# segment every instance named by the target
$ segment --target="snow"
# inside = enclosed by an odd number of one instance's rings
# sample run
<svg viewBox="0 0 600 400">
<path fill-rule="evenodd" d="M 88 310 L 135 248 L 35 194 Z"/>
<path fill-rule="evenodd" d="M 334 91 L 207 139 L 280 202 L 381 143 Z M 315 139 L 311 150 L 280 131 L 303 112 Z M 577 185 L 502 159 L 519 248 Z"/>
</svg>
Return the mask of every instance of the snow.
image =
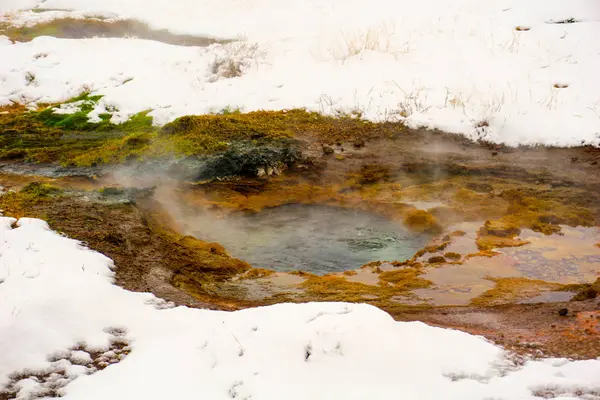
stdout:
<svg viewBox="0 0 600 400">
<path fill-rule="evenodd" d="M 157 124 L 166 123 L 181 115 L 207 113 L 230 107 L 246 110 L 304 108 L 328 114 L 357 110 L 370 120 L 404 120 L 409 126 L 435 128 L 511 145 L 530 144 L 573 146 L 584 144 L 600 145 L 600 41 L 600 3 L 596 0 L 487 0 L 420 0 L 375 0 L 367 3 L 357 0 L 137 0 L 39 0 L 40 7 L 63 11 L 27 12 L 34 2 L 3 0 L 2 10 L 14 11 L 4 17 L 14 24 L 28 24 L 61 16 L 98 16 L 135 19 L 148 23 L 151 27 L 181 33 L 238 40 L 233 43 L 200 48 L 176 46 L 130 38 L 106 39 L 57 39 L 42 37 L 30 43 L 13 44 L 0 38 L 0 103 L 65 100 L 87 90 L 104 96 L 93 116 L 116 106 L 114 121 L 121 121 L 135 113 L 149 109 Z M 239 65 L 241 76 L 229 78 L 214 74 L 216 60 L 230 59 Z M 549 23 L 573 18 L 578 22 L 566 24 Z M 14 12 L 18 4 L 23 11 Z"/>
<path fill-rule="evenodd" d="M 600 359 L 574 362 L 563 359 L 529 361 L 520 366 L 512 362 L 505 351 L 481 338 L 457 331 L 432 327 L 416 322 L 410 323 L 396 322 L 386 313 L 368 305 L 333 303 L 284 304 L 229 313 L 169 306 L 150 294 L 128 292 L 112 284 L 114 276 L 110 259 L 52 231 L 43 220 L 0 217 L 0 387 L 18 394 L 18 399 L 41 397 L 49 393 L 64 395 L 65 400 L 194 398 L 219 399 L 399 399 L 535 399 L 534 394 L 544 390 L 573 400 L 576 391 L 591 396 L 600 391 Z"/>
</svg>

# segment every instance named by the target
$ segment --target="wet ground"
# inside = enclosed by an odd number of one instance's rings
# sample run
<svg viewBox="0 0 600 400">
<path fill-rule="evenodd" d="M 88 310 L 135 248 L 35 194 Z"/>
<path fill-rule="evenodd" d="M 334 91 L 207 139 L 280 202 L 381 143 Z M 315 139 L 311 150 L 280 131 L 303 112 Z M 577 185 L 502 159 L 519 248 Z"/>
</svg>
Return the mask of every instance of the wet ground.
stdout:
<svg viewBox="0 0 600 400">
<path fill-rule="evenodd" d="M 434 305 L 468 305 L 475 299 L 496 286 L 494 279 L 511 278 L 522 278 L 547 282 L 538 284 L 532 282 L 527 293 L 523 291 L 518 294 L 522 303 L 551 302 L 567 301 L 575 294 L 567 291 L 554 292 L 552 283 L 567 284 L 578 284 L 593 281 L 600 276 L 600 248 L 594 245 L 600 241 L 600 227 L 574 227 L 562 226 L 561 234 L 546 235 L 525 229 L 519 237 L 530 242 L 522 246 L 497 249 L 494 257 L 463 257 L 461 264 L 444 265 L 428 269 L 422 277 L 435 283 L 431 288 L 418 289 L 413 292 L 420 298 Z M 462 254 L 477 253 L 476 238 L 476 231 L 483 223 L 466 223 L 453 226 L 466 232 L 464 236 L 456 238 L 444 251 L 432 254 L 439 255 L 450 252 Z M 506 299 L 498 299 L 499 304 L 511 300 L 509 295 Z"/>
</svg>

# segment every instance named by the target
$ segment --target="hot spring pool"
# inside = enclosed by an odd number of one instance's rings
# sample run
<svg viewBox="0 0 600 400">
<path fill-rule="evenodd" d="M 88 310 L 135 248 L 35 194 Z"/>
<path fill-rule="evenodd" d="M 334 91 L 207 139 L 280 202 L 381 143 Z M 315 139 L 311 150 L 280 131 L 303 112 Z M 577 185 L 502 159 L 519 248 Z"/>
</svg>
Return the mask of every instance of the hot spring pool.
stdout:
<svg viewBox="0 0 600 400">
<path fill-rule="evenodd" d="M 312 205 L 287 205 L 268 209 L 254 214 L 237 214 L 223 219 L 207 221 L 192 231 L 193 235 L 203 240 L 218 242 L 224 246 L 231 255 L 249 262 L 254 267 L 286 271 L 301 270 L 317 274 L 355 269 L 371 261 L 402 260 L 412 257 L 414 253 L 425 246 L 431 236 L 411 232 L 403 226 L 401 222 L 391 221 L 375 214 L 335 207 Z"/>
</svg>

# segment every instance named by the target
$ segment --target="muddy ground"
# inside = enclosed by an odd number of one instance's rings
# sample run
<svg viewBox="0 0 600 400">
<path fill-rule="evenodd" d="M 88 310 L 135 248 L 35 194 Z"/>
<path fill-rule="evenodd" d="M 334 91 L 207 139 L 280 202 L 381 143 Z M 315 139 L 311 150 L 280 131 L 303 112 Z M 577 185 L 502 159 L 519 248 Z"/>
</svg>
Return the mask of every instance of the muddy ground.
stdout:
<svg viewBox="0 0 600 400">
<path fill-rule="evenodd" d="M 153 192 L 99 196 L 96 191 L 103 186 L 119 185 L 118 173 L 97 179 L 47 178 L 42 180 L 67 190 L 56 195 L 36 197 L 0 197 L 5 214 L 35 216 L 48 220 L 52 228 L 83 242 L 115 260 L 116 284 L 130 290 L 150 292 L 177 305 L 230 310 L 285 301 L 333 300 L 366 301 L 387 311 L 399 321 L 419 321 L 479 334 L 520 353 L 584 358 L 600 357 L 600 298 L 574 302 L 447 307 L 391 300 L 399 294 L 409 295 L 421 283 L 418 276 L 431 265 L 417 258 L 407 265 L 394 265 L 379 274 L 407 269 L 415 273 L 410 279 L 382 285 L 347 284 L 346 277 L 308 277 L 302 293 L 277 289 L 259 298 L 242 290 L 237 280 L 242 276 L 270 280 L 271 272 L 252 269 L 247 263 L 230 257 L 222 246 L 185 236 L 188 214 L 174 213 L 164 196 L 186 201 L 183 209 L 210 208 L 224 214 L 240 210 L 257 212 L 264 208 L 293 203 L 325 204 L 367 210 L 412 224 L 411 217 L 417 209 L 408 203 L 415 201 L 440 201 L 446 205 L 427 212 L 433 219 L 413 224 L 417 230 L 431 229 L 442 238 L 456 222 L 501 219 L 503 228 L 481 236 L 495 245 L 515 246 L 515 237 L 502 219 L 508 215 L 517 228 L 539 229 L 547 233 L 558 233 L 561 225 L 597 227 L 600 215 L 600 150 L 586 147 L 567 149 L 535 148 L 515 148 L 471 142 L 458 136 L 435 132 L 403 129 L 401 134 L 390 136 L 377 134 L 360 140 L 328 140 L 303 133 L 295 137 L 305 158 L 284 171 L 274 171 L 269 165 L 256 175 L 201 182 L 171 182 Z M 0 185 L 17 190 L 40 177 L 0 175 Z M 483 240 L 479 242 L 480 257 L 492 257 Z M 531 204 L 529 198 L 542 199 L 543 203 Z M 16 167 L 17 162 L 6 161 L 5 165 Z"/>
</svg>

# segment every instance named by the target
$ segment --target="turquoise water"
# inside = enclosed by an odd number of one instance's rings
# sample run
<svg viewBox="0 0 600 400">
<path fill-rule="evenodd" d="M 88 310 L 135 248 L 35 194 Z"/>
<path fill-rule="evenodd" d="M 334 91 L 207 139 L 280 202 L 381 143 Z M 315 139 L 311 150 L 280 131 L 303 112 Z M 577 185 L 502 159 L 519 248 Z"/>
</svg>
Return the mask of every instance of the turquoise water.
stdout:
<svg viewBox="0 0 600 400">
<path fill-rule="evenodd" d="M 317 274 L 355 269 L 371 261 L 402 260 L 412 257 L 414 253 L 426 245 L 430 237 L 409 232 L 402 224 L 374 214 L 335 207 L 308 205 L 288 205 L 268 209 L 256 214 L 239 214 L 229 217 L 225 220 L 213 221 L 193 234 L 204 240 L 216 241 L 222 244 L 232 256 L 245 260 L 255 267 L 284 271 L 301 270 Z"/>
</svg>

